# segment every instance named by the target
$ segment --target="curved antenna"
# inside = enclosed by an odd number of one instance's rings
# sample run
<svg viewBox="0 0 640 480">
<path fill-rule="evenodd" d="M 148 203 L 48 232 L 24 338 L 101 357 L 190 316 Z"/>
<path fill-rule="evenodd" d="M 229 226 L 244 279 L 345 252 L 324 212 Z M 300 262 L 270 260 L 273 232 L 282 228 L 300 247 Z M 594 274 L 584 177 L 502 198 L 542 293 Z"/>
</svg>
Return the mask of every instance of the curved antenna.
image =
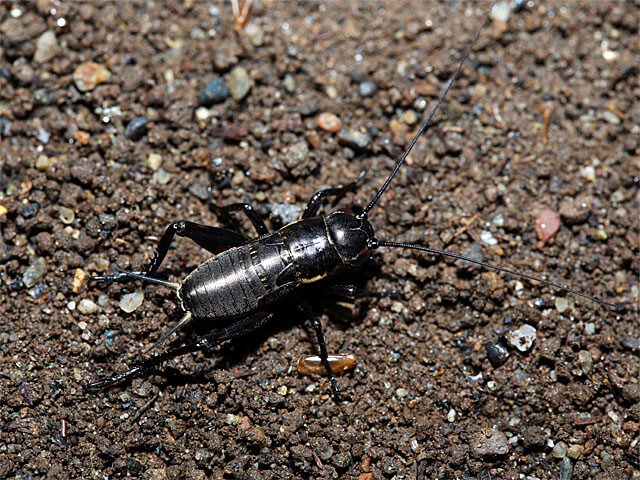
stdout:
<svg viewBox="0 0 640 480">
<path fill-rule="evenodd" d="M 482 22 L 476 32 L 457 69 L 437 103 L 423 123 L 421 127 L 387 179 L 361 214 L 358 215 L 358 218 L 366 218 L 368 213 L 376 204 L 379 199 L 383 194 L 403 164 L 406 158 L 418 140 L 424 132 L 435 114 L 446 97 L 449 91 L 455 82 L 471 50 L 475 44 L 480 33 L 487 21 L 492 9 L 498 0 L 493 1 Z"/>
<path fill-rule="evenodd" d="M 398 242 L 387 242 L 371 239 L 368 247 L 374 249 L 380 247 L 392 247 L 416 250 L 452 258 L 469 262 L 486 268 L 491 269 L 541 283 L 573 294 L 590 300 L 597 303 L 614 309 L 618 312 L 624 309 L 624 303 L 614 304 L 591 296 L 578 291 L 556 283 L 542 279 L 510 269 L 483 262 L 470 257 L 454 253 L 430 248 L 419 245 L 410 244 Z"/>
</svg>

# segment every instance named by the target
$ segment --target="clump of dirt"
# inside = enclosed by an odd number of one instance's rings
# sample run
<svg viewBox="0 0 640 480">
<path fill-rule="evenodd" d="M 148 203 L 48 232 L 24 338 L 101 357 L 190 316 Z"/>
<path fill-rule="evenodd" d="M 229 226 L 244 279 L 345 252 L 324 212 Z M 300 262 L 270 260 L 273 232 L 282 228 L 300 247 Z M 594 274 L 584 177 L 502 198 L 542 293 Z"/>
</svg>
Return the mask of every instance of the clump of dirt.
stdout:
<svg viewBox="0 0 640 480">
<path fill-rule="evenodd" d="M 339 312 L 327 300 L 323 322 L 330 353 L 353 352 L 358 366 L 337 380 L 348 401 L 335 403 L 326 378 L 298 376 L 295 366 L 300 357 L 316 352 L 314 336 L 294 308 L 261 331 L 211 352 L 177 358 L 144 378 L 98 393 L 84 391 L 85 384 L 129 367 L 182 316 L 172 291 L 137 281 L 108 285 L 89 281 L 87 276 L 147 266 L 165 226 L 180 219 L 220 226 L 209 205 L 209 185 L 213 203 L 251 202 L 274 229 L 298 217 L 315 190 L 348 182 L 367 169 L 362 187 L 338 203 L 361 209 L 371 199 L 457 67 L 488 5 L 475 3 L 304 3 L 254 1 L 244 27 L 237 33 L 230 6 L 191 1 L 161 3 L 40 1 L 0 3 L 0 366 L 0 478 L 92 478 L 96 477 L 289 479 L 310 478 L 495 478 L 618 479 L 639 477 L 640 374 L 638 304 L 639 205 L 638 10 L 632 3 L 499 2 L 450 95 L 371 216 L 378 239 L 412 242 L 461 253 L 556 281 L 613 303 L 630 302 L 620 314 L 583 299 L 455 261 L 394 249 L 382 249 L 348 281 L 375 291 L 398 289 L 399 295 L 361 300 Z M 163 266 L 163 277 L 176 282 L 208 257 L 200 248 L 182 239 L 175 242 Z M 543 244 L 535 233 L 541 211 L 555 213 L 562 225 Z M 217 326 L 197 321 L 174 342 L 189 341 Z M 233 228 L 246 235 L 256 235 L 241 216 Z"/>
</svg>

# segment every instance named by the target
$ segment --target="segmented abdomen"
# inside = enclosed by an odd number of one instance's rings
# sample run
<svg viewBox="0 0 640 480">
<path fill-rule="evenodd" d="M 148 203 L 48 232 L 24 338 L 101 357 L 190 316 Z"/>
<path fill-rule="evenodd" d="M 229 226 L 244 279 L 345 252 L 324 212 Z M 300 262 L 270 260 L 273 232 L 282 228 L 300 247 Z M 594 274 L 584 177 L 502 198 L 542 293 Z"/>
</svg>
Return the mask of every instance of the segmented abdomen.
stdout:
<svg viewBox="0 0 640 480">
<path fill-rule="evenodd" d="M 231 248 L 209 259 L 186 277 L 179 292 L 183 308 L 198 318 L 228 318 L 246 315 L 259 308 L 279 300 L 299 283 L 289 251 L 279 233 L 275 232 L 241 246 Z"/>
<path fill-rule="evenodd" d="M 229 249 L 211 258 L 201 265 L 186 278 L 181 286 L 180 293 L 184 309 L 192 312 L 195 317 L 206 318 L 225 318 L 243 315 L 257 308 L 259 299 L 265 294 L 266 290 L 257 273 L 256 269 L 253 264 L 248 246 L 242 246 Z"/>
</svg>

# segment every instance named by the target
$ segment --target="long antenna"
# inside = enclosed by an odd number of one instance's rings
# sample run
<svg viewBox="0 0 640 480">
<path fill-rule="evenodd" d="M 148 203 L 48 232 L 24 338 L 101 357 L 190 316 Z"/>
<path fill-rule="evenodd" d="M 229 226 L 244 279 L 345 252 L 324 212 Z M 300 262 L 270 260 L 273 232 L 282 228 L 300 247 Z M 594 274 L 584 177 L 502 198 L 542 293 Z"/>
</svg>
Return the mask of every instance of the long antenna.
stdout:
<svg viewBox="0 0 640 480">
<path fill-rule="evenodd" d="M 438 250 L 418 245 L 396 242 L 390 242 L 378 241 L 373 239 L 369 241 L 369 248 L 374 249 L 380 247 L 392 247 L 410 249 L 448 257 L 469 262 L 486 268 L 491 269 L 541 283 L 576 295 L 606 306 L 611 307 L 618 311 L 622 308 L 624 308 L 623 304 L 613 304 L 588 295 L 556 283 L 539 278 L 513 270 L 480 261 L 473 258 L 454 253 Z"/>
<path fill-rule="evenodd" d="M 403 164 L 406 158 L 420 137 L 424 133 L 432 118 L 446 97 L 449 91 L 455 82 L 471 50 L 475 44 L 480 33 L 487 21 L 491 11 L 497 0 L 493 1 L 482 22 L 476 32 L 457 69 L 437 103 L 423 123 L 421 127 L 387 179 L 383 185 L 363 211 L 358 217 L 361 218 L 366 218 L 368 213 L 375 205 L 379 199 L 383 194 Z"/>
</svg>

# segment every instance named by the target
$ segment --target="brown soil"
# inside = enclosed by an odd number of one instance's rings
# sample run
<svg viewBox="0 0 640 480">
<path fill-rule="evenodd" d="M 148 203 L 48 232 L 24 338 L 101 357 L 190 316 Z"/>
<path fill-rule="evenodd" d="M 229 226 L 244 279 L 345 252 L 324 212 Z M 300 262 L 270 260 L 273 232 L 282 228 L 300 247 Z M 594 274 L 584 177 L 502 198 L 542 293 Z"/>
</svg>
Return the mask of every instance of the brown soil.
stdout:
<svg viewBox="0 0 640 480">
<path fill-rule="evenodd" d="M 227 478 L 250 479 L 355 478 L 604 479 L 639 478 L 640 377 L 638 303 L 639 206 L 638 7 L 631 2 L 526 3 L 503 22 L 489 21 L 448 99 L 371 217 L 379 239 L 414 242 L 467 254 L 564 283 L 611 302 L 631 302 L 625 313 L 615 314 L 587 300 L 455 262 L 406 251 L 380 249 L 353 281 L 372 290 L 400 289 L 400 296 L 358 302 L 347 314 L 322 316 L 330 352 L 354 352 L 358 367 L 337 380 L 348 401 L 336 404 L 325 377 L 298 376 L 295 362 L 316 349 L 314 337 L 297 314 L 283 315 L 265 330 L 209 353 L 179 357 L 146 377 L 103 392 L 85 393 L 86 384 L 127 368 L 181 316 L 172 292 L 157 285 L 91 283 L 76 294 L 71 283 L 78 267 L 88 273 L 146 266 L 165 227 L 178 219 L 220 225 L 208 205 L 209 172 L 214 172 L 213 202 L 250 201 L 265 215 L 277 204 L 302 206 L 319 187 L 340 185 L 369 169 L 362 188 L 339 203 L 362 208 L 378 188 L 455 68 L 481 20 L 486 3 L 306 3 L 255 1 L 243 33 L 235 33 L 230 6 L 196 2 L 0 2 L 0 374 L 0 478 Z M 249 73 L 252 89 L 241 101 L 231 98 L 198 112 L 204 85 L 240 65 Z M 503 365 L 491 365 L 484 347 L 525 323 L 538 329 L 532 348 L 523 354 L 512 348 Z M 164 277 L 176 281 L 207 258 L 206 251 L 179 239 L 166 260 Z M 318 129 L 315 116 L 323 111 L 337 114 L 344 129 L 372 135 L 363 149 L 343 144 L 340 134 Z M 108 68 L 112 76 L 88 92 L 79 91 L 73 71 L 88 60 Z M 537 239 L 534 222 L 543 208 L 559 212 L 563 225 L 545 245 Z M 56 33 L 57 54 L 42 64 L 34 60 L 40 35 L 48 29 Z M 122 295 L 143 289 L 144 303 L 130 315 L 119 308 Z M 124 137 L 126 125 L 138 115 L 151 121 L 139 140 Z M 188 341 L 212 327 L 201 322 L 183 330 L 176 342 Z M 39 257 L 47 273 L 27 287 L 30 276 Z M 95 302 L 98 311 L 81 313 L 83 298 Z M 242 219 L 233 228 L 253 236 L 249 223 Z M 148 160 L 151 153 L 161 155 L 162 170 Z M 283 219 L 271 216 L 269 225 L 276 228 Z"/>
</svg>

